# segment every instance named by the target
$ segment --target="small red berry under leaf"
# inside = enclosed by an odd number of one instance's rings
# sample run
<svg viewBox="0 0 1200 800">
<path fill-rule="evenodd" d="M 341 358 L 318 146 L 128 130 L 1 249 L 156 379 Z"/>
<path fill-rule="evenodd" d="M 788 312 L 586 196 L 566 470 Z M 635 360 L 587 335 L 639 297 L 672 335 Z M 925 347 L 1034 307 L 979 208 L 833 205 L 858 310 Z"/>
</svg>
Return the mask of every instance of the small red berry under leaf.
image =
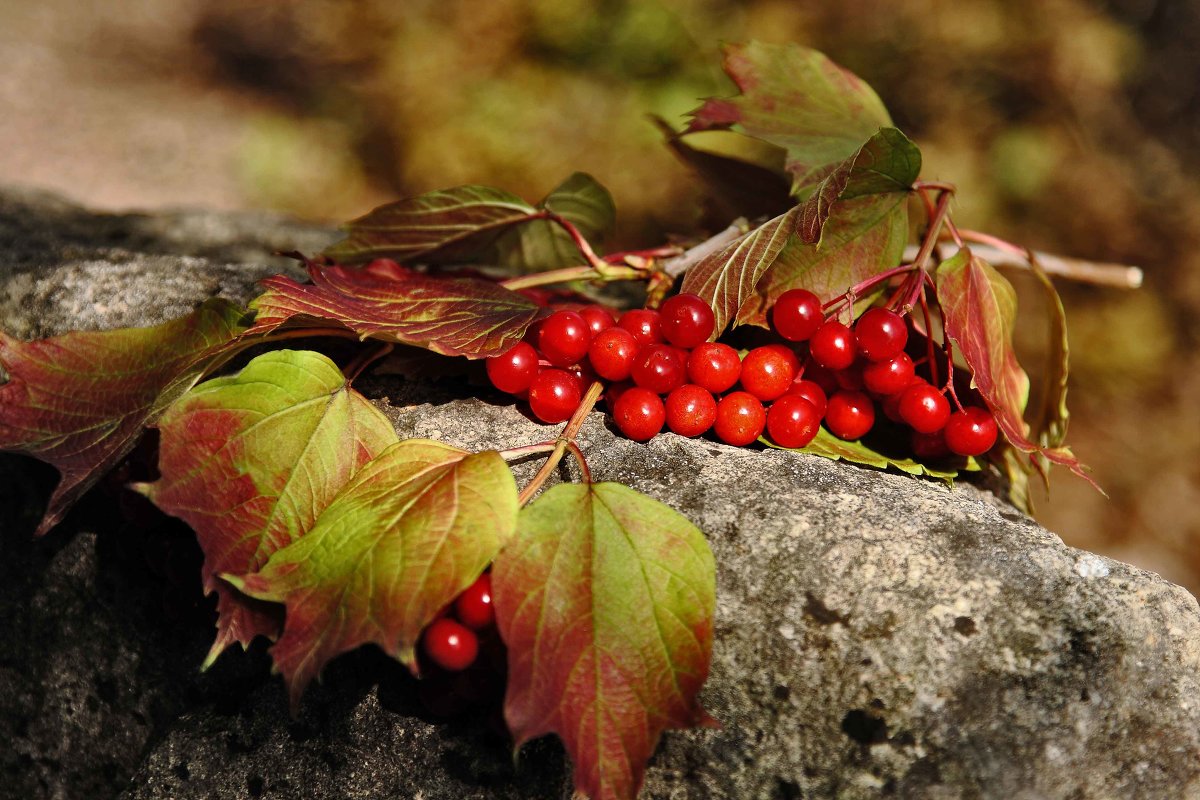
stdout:
<svg viewBox="0 0 1200 800">
<path fill-rule="evenodd" d="M 660 343 L 664 341 L 659 313 L 655 310 L 645 309 L 634 309 L 624 312 L 621 316 L 617 325 L 633 334 L 639 345 L 648 345 Z"/>
<path fill-rule="evenodd" d="M 837 371 L 845 369 L 854 363 L 857 353 L 857 347 L 854 336 L 847 326 L 836 320 L 830 319 L 823 323 L 814 334 L 809 343 L 811 357 L 820 365 L 830 370 Z"/>
<path fill-rule="evenodd" d="M 968 406 L 961 410 L 950 415 L 943 432 L 946 445 L 951 451 L 960 456 L 978 456 L 990 450 L 997 440 L 998 428 L 993 415 L 985 408 L 977 406 Z"/>
<path fill-rule="evenodd" d="M 789 448 L 801 448 L 810 443 L 817 433 L 821 422 L 821 416 L 811 402 L 798 395 L 788 394 L 775 401 L 768 410 L 766 423 L 768 436 L 776 445 Z"/>
<path fill-rule="evenodd" d="M 768 345 L 751 349 L 742 361 L 740 380 L 743 389 L 764 402 L 774 400 L 782 396 L 790 387 L 795 377 L 798 360 L 790 350 L 781 346 Z"/>
<path fill-rule="evenodd" d="M 589 347 L 588 359 L 594 371 L 602 378 L 612 381 L 622 381 L 628 379 L 636 356 L 640 347 L 632 334 L 623 328 L 611 327 L 595 336 Z"/>
<path fill-rule="evenodd" d="M 465 669 L 475 662 L 478 652 L 478 639 L 473 631 L 456 621 L 445 617 L 436 620 L 425 629 L 422 639 L 422 647 L 425 654 L 433 663 L 448 671 L 459 671 Z"/>
<path fill-rule="evenodd" d="M 911 449 L 915 458 L 921 461 L 934 461 L 945 458 L 951 454 L 951 450 L 947 447 L 943 430 L 932 433 L 922 433 L 914 430 L 911 435 Z"/>
<path fill-rule="evenodd" d="M 740 378 L 741 361 L 736 350 L 726 343 L 705 343 L 698 345 L 689 355 L 687 361 L 687 372 L 689 381 L 715 394 L 723 393 L 734 386 Z"/>
<path fill-rule="evenodd" d="M 684 293 L 672 297 L 666 300 L 659 309 L 661 330 L 666 341 L 678 347 L 690 349 L 704 342 L 712 335 L 715 322 L 714 314 L 710 305 L 696 294 Z"/>
<path fill-rule="evenodd" d="M 581 307 L 578 312 L 587 323 L 593 338 L 604 331 L 611 328 L 615 325 L 614 315 L 607 309 L 599 305 L 594 304 Z"/>
<path fill-rule="evenodd" d="M 865 312 L 855 324 L 854 333 L 859 351 L 870 361 L 882 361 L 892 358 L 903 351 L 907 341 L 908 331 L 903 317 L 887 308 L 875 307 Z"/>
<path fill-rule="evenodd" d="M 867 390 L 879 395 L 892 395 L 901 392 L 911 384 L 915 375 L 913 360 L 905 353 L 901 352 L 889 359 L 870 362 L 864 366 L 862 372 L 863 384 Z"/>
<path fill-rule="evenodd" d="M 467 627 L 478 631 L 489 627 L 494 623 L 495 617 L 494 608 L 492 604 L 491 582 L 489 573 L 484 573 L 469 587 L 461 593 L 454 603 L 454 609 L 455 615 L 460 622 Z"/>
<path fill-rule="evenodd" d="M 564 370 L 558 369 L 545 369 L 534 378 L 529 390 L 529 402 L 531 411 L 541 421 L 547 423 L 556 423 L 563 422 L 570 418 L 578 406 L 582 398 L 582 388 L 578 377 Z"/>
<path fill-rule="evenodd" d="M 752 443 L 761 436 L 766 424 L 766 410 L 758 399 L 747 392 L 739 391 L 728 394 L 718 402 L 716 419 L 714 425 L 714 432 L 721 441 L 731 445 L 742 446 Z"/>
<path fill-rule="evenodd" d="M 924 381 L 910 385 L 901 395 L 899 403 L 899 412 L 903 421 L 913 429 L 922 433 L 933 433 L 942 429 L 950 417 L 950 405 L 941 392 Z"/>
<path fill-rule="evenodd" d="M 538 373 L 538 355 L 533 346 L 525 342 L 520 342 L 503 354 L 486 359 L 486 370 L 492 384 L 501 391 L 511 394 L 519 394 L 526 391 Z"/>
<path fill-rule="evenodd" d="M 666 420 L 667 427 L 674 433 L 688 437 L 700 436 L 711 428 L 716 418 L 717 403 L 711 392 L 695 384 L 685 384 L 672 391 L 665 400 Z"/>
<path fill-rule="evenodd" d="M 663 401 L 657 394 L 647 389 L 635 386 L 621 393 L 613 405 L 613 417 L 616 425 L 623 435 L 636 441 L 647 441 L 661 431 L 666 417 Z"/>
<path fill-rule="evenodd" d="M 687 377 L 686 362 L 679 350 L 669 345 L 661 344 L 644 347 L 635 358 L 631 372 L 632 380 L 639 386 L 660 395 L 664 395 L 685 383 Z"/>
<path fill-rule="evenodd" d="M 771 313 L 771 323 L 774 330 L 784 339 L 794 342 L 805 341 L 811 338 L 824 321 L 821 300 L 813 293 L 804 289 L 793 289 L 785 292 L 776 300 Z"/>
<path fill-rule="evenodd" d="M 798 377 L 791 385 L 784 396 L 794 395 L 802 397 L 812 404 L 820 419 L 824 416 L 827 406 L 827 394 L 820 385 L 813 381 Z"/>
<path fill-rule="evenodd" d="M 591 338 L 591 332 L 587 322 L 581 315 L 573 311 L 558 311 L 542 321 L 538 334 L 538 349 L 552 366 L 565 367 L 575 364 L 586 355 Z"/>
<path fill-rule="evenodd" d="M 836 393 L 830 397 L 825 417 L 826 425 L 833 434 L 841 439 L 851 441 L 859 439 L 871 430 L 875 421 L 874 405 L 870 397 L 863 392 L 844 390 Z"/>
</svg>

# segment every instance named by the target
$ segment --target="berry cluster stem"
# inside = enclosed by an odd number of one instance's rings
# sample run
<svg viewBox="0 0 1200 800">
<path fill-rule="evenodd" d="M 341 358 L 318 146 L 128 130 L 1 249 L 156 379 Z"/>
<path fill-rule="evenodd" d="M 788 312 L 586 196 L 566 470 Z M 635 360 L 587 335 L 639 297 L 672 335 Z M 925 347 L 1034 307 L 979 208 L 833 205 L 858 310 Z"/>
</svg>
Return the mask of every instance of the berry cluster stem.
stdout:
<svg viewBox="0 0 1200 800">
<path fill-rule="evenodd" d="M 574 440 L 587 417 L 593 408 L 603 390 L 603 385 L 599 382 L 593 382 L 574 413 L 555 442 L 550 455 L 534 477 L 521 491 L 518 498 L 519 505 L 524 506 L 545 483 L 558 465 L 565 453 L 569 450 L 578 462 L 585 481 L 591 482 L 590 472 L 582 452 Z"/>
</svg>

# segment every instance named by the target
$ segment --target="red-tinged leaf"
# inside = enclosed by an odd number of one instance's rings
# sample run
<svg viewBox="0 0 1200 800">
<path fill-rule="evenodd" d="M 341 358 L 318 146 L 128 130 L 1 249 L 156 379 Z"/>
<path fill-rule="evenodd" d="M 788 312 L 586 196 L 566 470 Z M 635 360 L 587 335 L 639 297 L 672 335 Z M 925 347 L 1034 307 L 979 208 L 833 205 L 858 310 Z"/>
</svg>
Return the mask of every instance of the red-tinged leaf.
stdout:
<svg viewBox="0 0 1200 800">
<path fill-rule="evenodd" d="M 567 232 L 559 223 L 550 220 L 535 219 L 505 231 L 495 243 L 493 262 L 519 272 L 534 272 L 582 264 L 583 258 Z M 589 174 L 578 172 L 571 175 L 540 203 L 539 207 L 553 212 L 574 225 L 593 246 L 611 231 L 615 223 L 615 205 L 611 194 Z"/>
<path fill-rule="evenodd" d="M 799 207 L 794 207 L 789 211 L 767 222 L 751 231 L 689 269 L 685 275 L 681 291 L 695 293 L 707 301 L 713 309 L 715 320 L 714 334 L 719 335 L 740 310 L 753 296 L 755 288 L 763 274 L 770 268 L 793 233 L 801 212 Z"/>
<path fill-rule="evenodd" d="M 316 519 L 360 468 L 398 440 L 387 418 L 350 387 L 334 362 L 315 352 L 279 350 L 256 357 L 236 375 L 214 379 L 195 387 L 160 418 L 159 481 L 139 487 L 163 512 L 181 518 L 195 530 L 205 558 L 202 573 L 205 589 L 218 595 L 217 636 L 205 663 L 210 664 L 232 642 L 247 646 L 256 635 L 278 638 L 281 618 L 276 608 L 247 598 L 216 577 L 222 573 L 246 574 L 260 569 L 273 553 L 298 539 L 315 525 Z"/>
<path fill-rule="evenodd" d="M 504 712 L 517 747 L 538 736 L 556 732 L 573 760 L 575 789 L 594 800 L 632 800 L 641 785 L 646 764 L 663 730 L 703 724 L 709 720 L 695 699 L 709 672 L 715 602 L 715 569 L 713 557 L 701 532 L 672 509 L 627 487 L 608 483 L 590 485 L 566 484 L 553 487 L 521 513 L 517 539 L 497 558 L 492 575 L 493 596 L 501 635 L 508 647 L 509 671 Z"/>
<path fill-rule="evenodd" d="M 751 296 L 746 299 L 736 317 L 737 324 L 748 324 L 766 327 L 768 312 L 782 293 L 794 288 L 806 288 L 825 300 L 829 300 L 871 276 L 899 266 L 908 236 L 908 210 L 904 194 L 891 193 L 883 195 L 872 195 L 844 201 L 825 227 L 821 242 L 817 244 L 806 244 L 797 237 L 792 238 L 760 278 Z"/>
<path fill-rule="evenodd" d="M 0 333 L 0 367 L 9 377 L 0 388 L 0 449 L 26 453 L 55 466 L 62 474 L 37 533 L 41 535 L 53 527 L 80 496 L 134 447 L 144 428 L 228 353 L 228 344 L 242 332 L 242 310 L 224 300 L 214 298 L 189 316 L 151 327 L 94 332 L 74 332 L 36 342 L 21 342 Z"/>
<path fill-rule="evenodd" d="M 691 131 L 736 126 L 741 131 L 783 148 L 787 153 L 786 169 L 792 174 L 794 193 L 825 178 L 833 166 L 853 155 L 876 131 L 893 123 L 876 93 L 862 80 L 816 51 L 798 46 L 756 42 L 726 47 L 724 69 L 742 93 L 730 99 L 710 99 L 693 114 Z"/>
<path fill-rule="evenodd" d="M 1012 344 L 1017 308 L 1016 293 L 1010 283 L 987 262 L 973 254 L 969 248 L 962 248 L 952 257 L 941 264 L 937 272 L 937 293 L 947 334 L 954 343 L 972 374 L 972 381 L 996 419 L 998 427 L 1009 443 L 1034 459 L 1042 458 L 1065 467 L 1095 485 L 1083 466 L 1065 446 L 1043 446 L 1030 440 L 1029 427 L 1023 417 L 1029 394 L 1029 378 L 1019 364 Z"/>
<path fill-rule="evenodd" d="M 921 154 L 915 144 L 896 128 L 882 128 L 850 156 L 835 166 L 803 203 L 798 232 L 801 243 L 816 244 L 821 242 L 826 223 L 838 202 L 866 196 L 882 194 L 907 193 L 918 176 L 921 164 Z"/>
<path fill-rule="evenodd" d="M 326 249 L 325 255 L 341 263 L 361 263 L 381 256 L 399 260 L 450 263 L 467 260 L 488 246 L 508 227 L 524 222 L 537 215 L 538 210 L 517 196 L 501 190 L 483 186 L 468 185 L 431 192 L 384 205 L 345 225 L 349 236 Z"/>
<path fill-rule="evenodd" d="M 320 515 L 309 533 L 274 553 L 260 572 L 241 576 L 221 575 L 246 595 L 287 605 L 284 632 L 270 652 L 287 683 L 293 708 L 297 707 L 304 689 L 332 657 L 371 642 L 416 672 L 415 646 L 422 631 L 443 608 L 475 580 L 514 533 L 518 511 L 516 483 L 503 459 L 494 451 L 473 454 L 434 441 L 410 440 L 393 445 L 359 471 Z"/>
<path fill-rule="evenodd" d="M 396 267 L 361 270 L 339 267 L 322 268 L 310 266 L 313 285 L 301 284 L 285 276 L 274 276 L 261 283 L 267 290 L 250 304 L 257 316 L 249 334 L 267 333 L 284 324 L 324 324 L 348 328 L 361 336 L 417 346 L 445 355 L 481 358 L 501 353 L 518 343 L 530 324 L 543 312 L 532 301 L 491 281 L 477 278 L 427 275 Z"/>
</svg>

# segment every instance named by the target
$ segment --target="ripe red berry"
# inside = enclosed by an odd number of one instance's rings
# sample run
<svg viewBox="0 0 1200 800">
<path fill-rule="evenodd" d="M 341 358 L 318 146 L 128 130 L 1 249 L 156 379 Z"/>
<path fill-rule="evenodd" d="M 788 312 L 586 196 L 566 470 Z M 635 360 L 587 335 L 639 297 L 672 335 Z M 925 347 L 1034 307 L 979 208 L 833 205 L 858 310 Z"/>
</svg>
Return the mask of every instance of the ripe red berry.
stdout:
<svg viewBox="0 0 1200 800">
<path fill-rule="evenodd" d="M 639 347 L 633 335 L 627 330 L 617 327 L 610 327 L 594 337 L 588 349 L 588 360 L 596 373 L 607 380 L 620 381 L 628 379 Z"/>
<path fill-rule="evenodd" d="M 591 338 L 591 332 L 587 322 L 581 315 L 573 311 L 557 311 L 542 321 L 538 333 L 538 349 L 553 366 L 566 367 L 575 364 L 586 355 Z"/>
<path fill-rule="evenodd" d="M 613 314 L 607 309 L 599 305 L 594 304 L 581 307 L 578 312 L 587 323 L 593 338 L 602 332 L 613 327 L 615 323 Z"/>
<path fill-rule="evenodd" d="M 742 361 L 740 380 L 743 389 L 764 402 L 774 400 L 784 395 L 795 378 L 798 360 L 790 350 L 781 346 L 764 346 L 752 349 Z"/>
<path fill-rule="evenodd" d="M 633 309 L 623 313 L 619 320 L 617 325 L 633 334 L 638 343 L 643 346 L 660 343 L 664 341 L 662 333 L 660 317 L 657 311 L 646 309 Z"/>
<path fill-rule="evenodd" d="M 669 429 L 677 434 L 688 437 L 699 436 L 711 428 L 716 418 L 717 402 L 709 391 L 695 384 L 684 384 L 671 392 L 665 401 L 666 423 Z"/>
<path fill-rule="evenodd" d="M 932 461 L 944 458 L 951 454 L 946 444 L 943 430 L 928 434 L 917 431 L 913 431 L 911 435 L 911 450 L 917 459 L 923 461 Z"/>
<path fill-rule="evenodd" d="M 857 348 L 855 339 L 849 328 L 837 320 L 831 319 L 823 323 L 810 339 L 810 354 L 818 364 L 828 369 L 836 371 L 846 369 L 855 361 Z"/>
<path fill-rule="evenodd" d="M 729 444 L 740 446 L 752 443 L 762 434 L 766 423 L 766 412 L 761 402 L 748 392 L 738 391 L 727 395 L 718 402 L 714 431 L 720 440 Z"/>
<path fill-rule="evenodd" d="M 854 331 L 858 348 L 869 361 L 880 361 L 892 358 L 902 351 L 907 341 L 907 330 L 903 317 L 891 310 L 881 307 L 874 307 L 865 312 L 856 323 Z"/>
<path fill-rule="evenodd" d="M 529 389 L 529 402 L 531 410 L 536 417 L 545 423 L 556 423 L 565 421 L 570 418 L 582 399 L 582 390 L 578 378 L 565 370 L 555 369 L 545 369 L 534 378 Z"/>
<path fill-rule="evenodd" d="M 901 352 L 890 359 L 870 362 L 864 366 L 862 371 L 863 383 L 868 390 L 879 395 L 891 395 L 899 393 L 909 386 L 914 376 L 914 365 L 912 359 L 905 352 Z"/>
<path fill-rule="evenodd" d="M 613 405 L 613 417 L 618 429 L 627 437 L 636 441 L 646 441 L 661 431 L 666 417 L 664 405 L 660 397 L 650 390 L 635 386 L 623 391 Z"/>
<path fill-rule="evenodd" d="M 616 403 L 621 395 L 628 389 L 633 387 L 632 383 L 627 380 L 607 385 L 604 389 L 602 396 L 609 411 L 613 411 Z"/>
<path fill-rule="evenodd" d="M 960 411 L 953 413 L 945 424 L 944 434 L 945 442 L 949 450 L 961 456 L 976 456 L 987 452 L 995 443 L 998 433 L 998 428 L 994 418 L 987 409 L 976 406 L 967 406 Z"/>
<path fill-rule="evenodd" d="M 810 358 L 806 363 L 803 370 L 803 377 L 817 384 L 824 392 L 827 396 L 837 390 L 840 386 L 835 373 L 818 364 Z"/>
<path fill-rule="evenodd" d="M 684 383 L 686 379 L 686 362 L 677 349 L 669 345 L 660 344 L 644 347 L 635 358 L 631 373 L 634 382 L 639 386 L 661 395 L 667 394 Z"/>
<path fill-rule="evenodd" d="M 862 392 L 843 390 L 836 393 L 830 397 L 825 417 L 826 425 L 833 434 L 844 440 L 857 440 L 871 430 L 875 421 L 875 412 L 873 404 L 869 396 Z"/>
<path fill-rule="evenodd" d="M 422 647 L 429 659 L 442 668 L 449 671 L 462 671 L 474 663 L 478 653 L 478 641 L 476 635 L 469 629 L 455 620 L 444 618 L 436 620 L 425 629 L 422 640 Z"/>
<path fill-rule="evenodd" d="M 486 370 L 492 384 L 501 391 L 511 394 L 518 394 L 527 390 L 538 372 L 538 356 L 536 350 L 529 343 L 519 342 L 503 354 L 486 359 Z"/>
<path fill-rule="evenodd" d="M 736 350 L 724 343 L 706 343 L 699 344 L 689 355 L 687 361 L 688 380 L 715 394 L 719 394 L 731 388 L 740 379 L 741 362 Z"/>
<path fill-rule="evenodd" d="M 923 381 L 909 386 L 900 397 L 899 412 L 902 420 L 913 429 L 922 433 L 933 433 L 942 429 L 950 417 L 950 406 L 945 397 L 935 388 Z"/>
<path fill-rule="evenodd" d="M 474 583 L 461 593 L 455 601 L 454 606 L 455 615 L 462 624 L 474 630 L 481 630 L 493 624 L 495 616 L 492 600 L 490 575 L 484 572 Z"/>
<path fill-rule="evenodd" d="M 827 395 L 820 385 L 813 381 L 798 377 L 792 384 L 784 396 L 796 395 L 808 400 L 813 406 L 819 418 L 823 418 L 827 407 Z"/>
<path fill-rule="evenodd" d="M 705 341 L 712 335 L 715 322 L 714 314 L 710 305 L 697 295 L 689 293 L 683 293 L 672 297 L 666 300 L 659 309 L 661 330 L 667 341 L 678 347 L 689 349 L 693 348 Z"/>
<path fill-rule="evenodd" d="M 784 339 L 795 342 L 809 340 L 824 321 L 821 302 L 817 295 L 805 289 L 792 289 L 781 294 L 772 309 L 771 322 L 774 329 Z"/>
<path fill-rule="evenodd" d="M 822 418 L 812 403 L 805 398 L 798 395 L 788 394 L 775 401 L 768 410 L 766 423 L 768 435 L 773 442 L 781 447 L 798 448 L 806 446 L 817 434 Z"/>
<path fill-rule="evenodd" d="M 838 388 L 843 390 L 862 391 L 864 388 L 863 369 L 861 364 L 857 362 L 842 370 L 832 373 Z"/>
</svg>

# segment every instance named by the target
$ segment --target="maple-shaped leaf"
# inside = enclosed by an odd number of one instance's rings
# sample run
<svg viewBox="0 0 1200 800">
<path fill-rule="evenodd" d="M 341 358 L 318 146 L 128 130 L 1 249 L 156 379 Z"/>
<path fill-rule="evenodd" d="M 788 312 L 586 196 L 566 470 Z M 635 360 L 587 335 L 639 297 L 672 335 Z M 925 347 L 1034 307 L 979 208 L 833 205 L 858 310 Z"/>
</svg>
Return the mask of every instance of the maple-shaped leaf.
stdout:
<svg viewBox="0 0 1200 800">
<path fill-rule="evenodd" d="M 218 594 L 217 636 L 205 664 L 209 665 L 232 642 L 247 646 L 256 635 L 277 638 L 281 619 L 275 608 L 249 599 L 216 577 L 222 573 L 244 574 L 258 570 L 273 553 L 304 535 L 335 496 L 361 467 L 398 440 L 386 417 L 349 386 L 338 367 L 325 356 L 314 352 L 281 350 L 257 356 L 237 374 L 207 381 L 186 394 L 160 418 L 159 481 L 139 487 L 163 512 L 181 518 L 195 531 L 205 558 L 201 574 L 206 591 Z"/>
<path fill-rule="evenodd" d="M 435 441 L 409 440 L 394 444 L 360 470 L 320 514 L 310 532 L 273 554 L 260 571 L 245 575 L 221 575 L 245 594 L 287 606 L 283 633 L 269 652 L 289 687 L 292 706 L 296 709 L 304 689 L 331 657 L 372 642 L 416 672 L 414 648 L 424 627 L 479 576 L 514 533 L 518 511 L 517 492 L 511 471 L 495 450 L 474 454 Z"/>
<path fill-rule="evenodd" d="M 787 170 L 792 175 L 794 193 L 825 179 L 833 167 L 858 152 L 864 143 L 880 130 L 893 124 L 881 100 L 866 83 L 819 52 L 796 45 L 755 42 L 725 48 L 724 69 L 740 90 L 739 97 L 707 100 L 693 115 L 690 131 L 732 127 L 785 149 Z"/>
<path fill-rule="evenodd" d="M 771 448 L 791 450 L 876 468 L 885 469 L 890 467 L 915 476 L 927 476 L 950 481 L 958 475 L 958 469 L 933 466 L 922 463 L 909 458 L 895 458 L 879 452 L 860 441 L 845 441 L 835 436 L 822 426 L 812 441 L 803 448 L 782 448 L 763 437 L 758 440 Z M 968 471 L 976 471 L 980 468 L 974 459 L 967 459 L 961 468 Z"/>
<path fill-rule="evenodd" d="M 821 242 L 824 229 L 837 202 L 872 195 L 892 195 L 901 197 L 909 191 L 920 172 L 921 158 L 919 148 L 897 128 L 881 128 L 850 156 L 835 166 L 801 205 L 801 215 L 798 226 L 798 236 L 803 243 L 816 244 Z"/>
<path fill-rule="evenodd" d="M 632 800 L 641 785 L 646 764 L 663 730 L 708 722 L 696 699 L 709 670 L 715 602 L 715 565 L 704 536 L 673 509 L 615 482 L 589 485 L 564 484 L 553 487 L 521 513 L 517 538 L 498 558 L 491 573 L 498 628 L 508 648 L 509 669 L 504 712 L 517 747 L 542 734 L 557 733 L 573 760 L 575 789 L 594 800 Z"/>
<path fill-rule="evenodd" d="M 537 215 L 538 209 L 511 193 L 485 186 L 467 185 L 435 191 L 383 205 L 345 225 L 349 236 L 324 250 L 325 255 L 341 263 L 359 263 L 379 257 L 387 257 L 402 261 L 421 261 L 445 263 L 467 260 L 488 246 L 508 227 L 524 222 Z"/>
<path fill-rule="evenodd" d="M 769 310 L 784 292 L 797 288 L 806 288 L 825 300 L 830 300 L 873 275 L 892 269 L 900 264 L 908 237 L 908 208 L 904 194 L 893 193 L 866 196 L 842 202 L 837 213 L 828 220 L 819 244 L 808 244 L 793 236 L 767 270 L 763 272 L 751 295 L 744 301 L 736 316 L 736 323 L 767 327 Z"/>
<path fill-rule="evenodd" d="M 1034 458 L 1041 458 L 1065 466 L 1094 485 L 1083 466 L 1066 446 L 1043 446 L 1029 439 L 1029 427 L 1023 417 L 1029 394 L 1030 380 L 1018 362 L 1012 343 L 1017 311 L 1017 299 L 1015 289 L 996 269 L 964 247 L 938 267 L 936 278 L 937 298 L 942 311 L 946 333 L 962 356 L 972 375 L 972 381 L 995 418 L 1002 434 L 1012 446 Z"/>
<path fill-rule="evenodd" d="M 559 223 L 547 219 L 533 219 L 504 232 L 494 245 L 494 262 L 520 272 L 534 272 L 582 264 L 583 258 L 570 236 Z M 611 231 L 615 223 L 615 204 L 609 191 L 587 173 L 575 172 L 557 187 L 540 203 L 538 207 L 551 211 L 574 225 L 581 235 L 594 245 Z"/>
<path fill-rule="evenodd" d="M 708 302 L 714 313 L 714 335 L 719 336 L 747 302 L 751 300 L 759 280 L 772 265 L 794 232 L 801 213 L 800 207 L 796 206 L 787 212 L 759 226 L 693 266 L 686 272 L 680 291 L 694 293 Z"/>
<path fill-rule="evenodd" d="M 0 450 L 27 453 L 56 467 L 62 473 L 37 532 L 42 535 L 57 523 L 76 500 L 134 447 L 145 427 L 230 352 L 228 346 L 242 331 L 244 311 L 223 299 L 210 300 L 188 316 L 151 327 L 89 332 L 73 332 L 40 341 L 22 342 L 0 332 L 0 368 L 8 377 L 0 387 Z"/>
<path fill-rule="evenodd" d="M 348 328 L 362 336 L 422 347 L 444 355 L 481 358 L 502 353 L 520 341 L 527 328 L 543 312 L 534 302 L 487 279 L 423 274 L 395 265 L 377 265 L 368 270 L 308 265 L 313 284 L 302 284 L 279 274 L 261 282 L 266 291 L 250 303 L 256 315 L 250 334 L 267 333 L 286 323 L 329 325 Z"/>
</svg>

